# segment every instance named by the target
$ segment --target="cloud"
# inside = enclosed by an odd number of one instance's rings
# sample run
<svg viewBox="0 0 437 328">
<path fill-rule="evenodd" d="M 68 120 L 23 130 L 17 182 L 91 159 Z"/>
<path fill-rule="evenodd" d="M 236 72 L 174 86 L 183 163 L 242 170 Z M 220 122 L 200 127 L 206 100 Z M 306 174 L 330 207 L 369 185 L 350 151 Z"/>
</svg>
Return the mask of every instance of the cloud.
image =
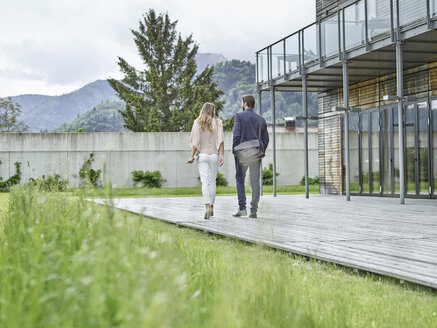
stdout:
<svg viewBox="0 0 437 328">
<path fill-rule="evenodd" d="M 39 79 L 44 78 L 47 83 L 54 84 L 74 83 L 88 77 L 99 76 L 107 72 L 112 63 L 113 58 L 108 55 L 105 50 L 85 40 L 71 40 L 67 41 L 59 40 L 45 41 L 29 40 L 25 40 L 18 43 L 8 44 L 4 44 L 0 46 L 0 50 L 7 61 L 13 63 L 14 70 L 9 69 L 9 76 L 13 71 L 17 72 L 17 77 Z"/>
<path fill-rule="evenodd" d="M 315 21 L 315 1 L 279 0 L 267 2 L 263 0 L 223 0 L 216 2 L 196 0 L 131 0 L 127 1 L 111 0 L 13 0 L 2 5 L 2 18 L 0 22 L 0 30 L 4 32 L 0 41 L 0 91 L 7 90 L 12 94 L 28 92 L 33 93 L 34 89 L 24 90 L 36 85 L 51 94 L 50 90 L 63 90 L 68 86 L 79 86 L 99 78 L 120 77 L 117 63 L 117 56 L 124 57 L 132 66 L 141 67 L 142 63 L 135 46 L 130 29 L 138 30 L 138 23 L 144 13 L 153 8 L 158 13 L 168 12 L 171 20 L 178 20 L 177 29 L 184 37 L 192 34 L 195 41 L 200 47 L 200 52 L 210 52 L 223 54 L 226 58 L 255 61 L 255 52 L 267 45 Z"/>
</svg>

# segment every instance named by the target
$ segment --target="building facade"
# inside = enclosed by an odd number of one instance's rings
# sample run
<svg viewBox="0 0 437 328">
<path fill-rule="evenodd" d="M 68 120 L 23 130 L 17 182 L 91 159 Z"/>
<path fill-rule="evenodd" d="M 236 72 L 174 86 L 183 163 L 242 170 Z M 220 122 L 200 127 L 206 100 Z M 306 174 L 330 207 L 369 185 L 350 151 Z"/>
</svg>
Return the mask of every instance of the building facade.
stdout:
<svg viewBox="0 0 437 328">
<path fill-rule="evenodd" d="M 265 92 L 298 91 L 304 94 L 309 91 L 318 92 L 318 135 L 320 192 L 399 197 L 416 197 L 437 198 L 437 0 L 373 0 L 349 1 L 316 0 L 316 22 L 268 46 L 257 53 L 258 91 L 261 95 Z M 309 120 L 304 111 L 302 119 Z"/>
</svg>

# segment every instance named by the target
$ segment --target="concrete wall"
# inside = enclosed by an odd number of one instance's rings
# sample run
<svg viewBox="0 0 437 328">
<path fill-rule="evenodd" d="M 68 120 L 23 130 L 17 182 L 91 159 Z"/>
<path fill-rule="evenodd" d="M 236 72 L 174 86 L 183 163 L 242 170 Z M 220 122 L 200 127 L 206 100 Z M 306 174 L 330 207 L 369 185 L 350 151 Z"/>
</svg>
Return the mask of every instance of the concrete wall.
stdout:
<svg viewBox="0 0 437 328">
<path fill-rule="evenodd" d="M 95 161 L 92 168 L 101 170 L 106 163 L 106 172 L 111 182 L 119 187 L 132 187 L 131 171 L 136 170 L 148 171 L 160 170 L 167 181 L 163 187 L 174 187 L 199 186 L 197 165 L 184 164 L 191 153 L 188 144 L 189 133 L 22 133 L 0 133 L 0 159 L 2 163 L 0 167 L 0 175 L 5 180 L 15 173 L 14 162 L 22 162 L 22 182 L 43 175 L 59 174 L 64 178 L 68 178 L 70 186 L 75 187 L 80 185 L 80 179 L 78 173 L 82 165 L 89 157 L 90 153 L 94 153 Z M 277 171 L 281 174 L 278 178 L 278 185 L 297 185 L 304 174 L 303 162 L 304 148 L 304 140 L 303 133 L 282 133 L 277 135 L 276 141 L 277 149 Z M 231 150 L 232 140 L 232 133 L 225 133 L 225 164 L 219 171 L 224 174 L 230 185 L 235 185 L 234 177 L 235 173 L 234 160 Z M 309 171 L 310 177 L 318 176 L 317 133 L 309 133 Z M 263 161 L 263 167 L 267 167 L 272 161 L 272 135 L 270 144 L 268 148 L 266 157 Z"/>
</svg>

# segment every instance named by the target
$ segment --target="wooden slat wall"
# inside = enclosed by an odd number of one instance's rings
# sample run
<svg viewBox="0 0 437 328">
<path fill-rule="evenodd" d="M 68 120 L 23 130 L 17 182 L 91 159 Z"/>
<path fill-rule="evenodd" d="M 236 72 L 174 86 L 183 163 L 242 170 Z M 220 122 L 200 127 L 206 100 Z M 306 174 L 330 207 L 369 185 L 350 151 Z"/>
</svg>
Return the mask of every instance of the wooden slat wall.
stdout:
<svg viewBox="0 0 437 328">
<path fill-rule="evenodd" d="M 332 106 L 343 106 L 343 89 L 339 89 L 324 93 L 318 95 L 319 134 L 318 138 L 319 154 L 319 169 L 320 191 L 323 194 L 337 194 L 342 192 L 342 176 L 343 172 L 342 159 L 342 130 L 341 121 L 339 116 L 331 112 Z M 386 105 L 393 102 L 382 101 L 383 95 L 396 95 L 396 73 L 362 82 L 358 84 L 351 85 L 349 89 L 350 98 L 349 105 L 352 107 L 359 107 L 363 109 L 368 109 Z M 408 70 L 404 72 L 404 95 L 414 96 L 420 99 L 437 95 L 437 61 L 429 64 L 419 66 Z"/>
<path fill-rule="evenodd" d="M 346 1 L 347 0 L 316 0 L 316 19 L 319 20 L 325 17 L 326 17 L 326 11 L 329 11 L 328 15 L 334 14 L 338 9 L 338 5 Z"/>
<path fill-rule="evenodd" d="M 339 194 L 342 190 L 342 178 L 341 150 L 339 153 L 338 149 L 341 149 L 341 125 L 340 115 L 331 112 L 332 107 L 337 105 L 339 96 L 337 89 L 331 93 L 319 94 L 318 100 L 319 108 L 319 133 L 318 137 L 319 159 L 319 176 L 320 192 L 323 194 Z"/>
</svg>

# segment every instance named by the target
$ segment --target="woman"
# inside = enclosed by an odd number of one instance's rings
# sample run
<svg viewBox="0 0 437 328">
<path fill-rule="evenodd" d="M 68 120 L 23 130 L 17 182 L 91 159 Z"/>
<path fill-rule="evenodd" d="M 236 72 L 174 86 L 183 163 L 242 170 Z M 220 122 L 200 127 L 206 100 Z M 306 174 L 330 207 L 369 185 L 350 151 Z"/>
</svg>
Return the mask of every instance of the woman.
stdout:
<svg viewBox="0 0 437 328">
<path fill-rule="evenodd" d="M 199 117 L 194 121 L 189 141 L 192 151 L 191 155 L 187 162 L 191 164 L 197 157 L 198 166 L 202 188 L 202 193 L 205 206 L 205 210 L 204 219 L 209 219 L 213 214 L 213 209 L 216 193 L 216 180 L 218 167 L 223 165 L 224 161 L 224 144 L 223 125 L 221 120 L 215 117 L 215 106 L 211 103 L 205 103 L 202 108 Z"/>
</svg>

